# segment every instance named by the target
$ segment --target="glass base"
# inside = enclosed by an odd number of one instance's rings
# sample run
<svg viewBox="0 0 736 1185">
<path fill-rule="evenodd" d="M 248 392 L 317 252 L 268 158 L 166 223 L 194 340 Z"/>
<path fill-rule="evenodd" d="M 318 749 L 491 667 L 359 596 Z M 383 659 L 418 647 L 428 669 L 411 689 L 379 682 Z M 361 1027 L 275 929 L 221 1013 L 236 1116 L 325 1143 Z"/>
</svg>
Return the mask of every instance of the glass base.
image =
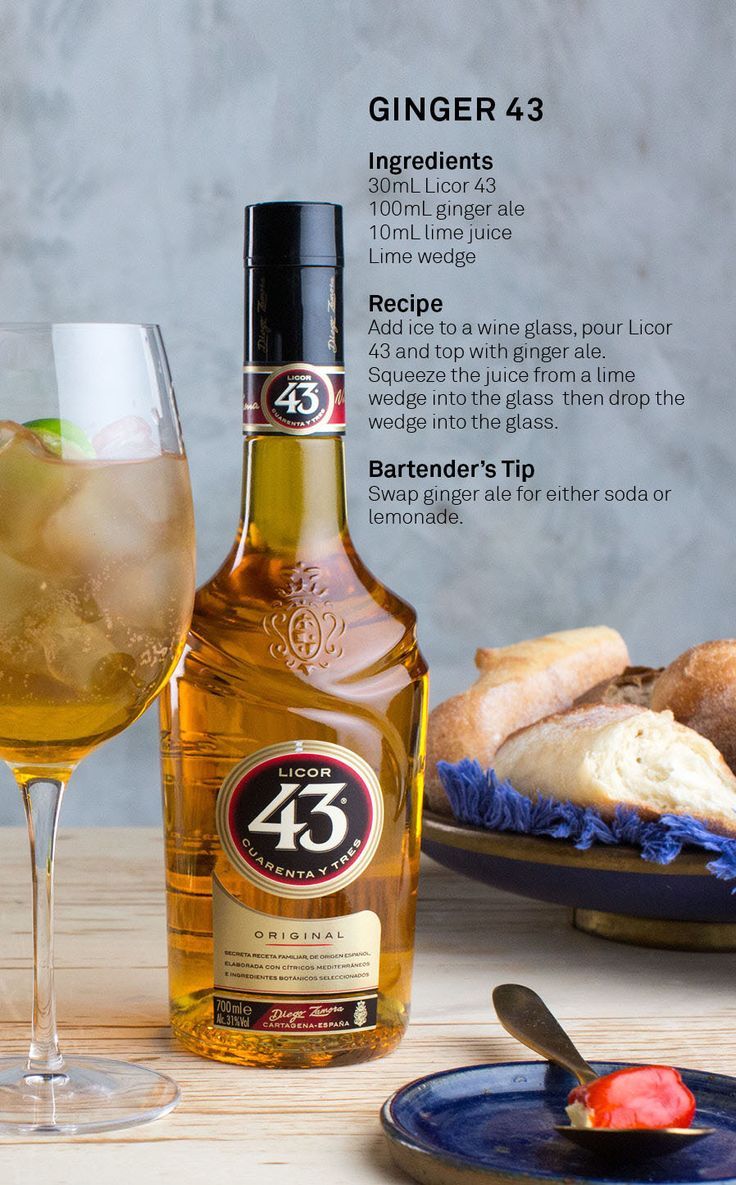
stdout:
<svg viewBox="0 0 736 1185">
<path fill-rule="evenodd" d="M 180 1090 L 172 1079 L 139 1065 L 102 1058 L 80 1057 L 65 1061 L 61 1070 L 49 1075 L 40 1075 L 28 1071 L 26 1059 L 0 1057 L 0 1135 L 61 1136 L 120 1129 L 152 1121 L 171 1111 L 180 1099 Z"/>
</svg>

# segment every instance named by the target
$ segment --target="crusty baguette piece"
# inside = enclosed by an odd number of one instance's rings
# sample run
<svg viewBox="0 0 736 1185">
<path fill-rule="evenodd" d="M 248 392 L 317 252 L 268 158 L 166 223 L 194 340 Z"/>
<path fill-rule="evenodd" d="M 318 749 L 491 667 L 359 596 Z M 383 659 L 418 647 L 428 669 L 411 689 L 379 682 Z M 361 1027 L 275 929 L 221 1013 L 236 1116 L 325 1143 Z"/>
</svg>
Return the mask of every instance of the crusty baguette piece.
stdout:
<svg viewBox="0 0 736 1185">
<path fill-rule="evenodd" d="M 537 792 L 581 805 L 596 807 L 604 817 L 611 817 L 618 803 L 634 808 L 646 819 L 666 813 L 687 814 L 703 820 L 716 832 L 736 835 L 736 779 L 713 744 L 695 731 L 674 721 L 671 711 L 656 712 L 632 704 L 582 706 L 544 719 L 514 734 L 498 750 L 493 767 L 499 779 L 508 779 L 517 791 L 530 796 Z"/>
<path fill-rule="evenodd" d="M 732 770 L 736 772 L 736 639 L 722 639 L 703 643 L 688 650 L 672 662 L 658 678 L 653 688 L 651 705 L 655 710 L 670 709 L 677 720 L 700 733 L 715 744 Z"/>
<path fill-rule="evenodd" d="M 646 707 L 650 707 L 654 684 L 664 668 L 651 668 L 640 666 L 632 666 L 627 668 L 612 680 L 605 680 L 585 692 L 575 700 L 574 707 L 585 704 L 602 703 L 606 704 L 627 703 Z"/>
<path fill-rule="evenodd" d="M 511 733 L 543 717 L 566 708 L 585 690 L 620 673 L 630 662 L 624 639 L 612 628 L 598 626 L 558 632 L 497 649 L 479 649 L 475 655 L 480 676 L 468 690 L 438 705 L 429 717 L 426 796 L 429 809 L 451 815 L 449 803 L 436 770 L 437 761 L 457 762 L 464 757 L 476 758 L 484 767 L 491 765 L 499 746 Z"/>
</svg>

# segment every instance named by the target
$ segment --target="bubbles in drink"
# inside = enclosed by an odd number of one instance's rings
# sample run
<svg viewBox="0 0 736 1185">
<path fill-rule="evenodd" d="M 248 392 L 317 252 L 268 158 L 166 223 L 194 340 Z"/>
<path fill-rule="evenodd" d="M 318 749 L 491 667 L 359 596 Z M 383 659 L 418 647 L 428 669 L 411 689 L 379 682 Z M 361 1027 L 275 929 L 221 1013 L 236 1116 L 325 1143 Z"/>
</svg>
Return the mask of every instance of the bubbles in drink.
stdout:
<svg viewBox="0 0 736 1185">
<path fill-rule="evenodd" d="M 186 632 L 194 588 L 193 526 L 185 459 L 167 454 L 132 460 L 67 460 L 47 450 L 33 432 L 6 422 L 0 425 L 0 755 L 17 760 L 67 760 L 83 754 L 92 744 L 124 728 L 143 710 L 168 674 Z"/>
</svg>

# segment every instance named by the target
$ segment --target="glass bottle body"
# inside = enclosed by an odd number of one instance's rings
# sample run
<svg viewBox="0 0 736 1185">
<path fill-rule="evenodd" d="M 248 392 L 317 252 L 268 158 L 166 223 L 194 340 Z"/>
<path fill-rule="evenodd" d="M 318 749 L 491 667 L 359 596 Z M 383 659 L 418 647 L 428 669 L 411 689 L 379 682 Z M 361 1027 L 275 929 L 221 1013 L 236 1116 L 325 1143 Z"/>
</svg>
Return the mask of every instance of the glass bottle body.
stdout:
<svg viewBox="0 0 736 1185">
<path fill-rule="evenodd" d="M 162 703 L 164 804 L 166 831 L 171 1014 L 174 1032 L 191 1050 L 219 1060 L 267 1066 L 314 1066 L 359 1061 L 391 1051 L 408 1023 L 426 718 L 427 671 L 416 644 L 414 610 L 375 580 L 356 555 L 346 527 L 342 440 L 333 436 L 305 438 L 254 436 L 246 444 L 243 523 L 233 551 L 213 579 L 198 592 L 190 639 Z M 356 880 L 322 896 L 285 897 L 244 879 L 223 850 L 216 823 L 216 800 L 221 787 L 238 763 L 273 744 L 325 741 L 363 759 L 378 777 L 383 804 L 383 825 L 375 854 Z M 231 898 L 277 923 L 277 919 L 339 919 L 370 911 L 381 923 L 376 1025 L 359 1031 L 312 1033 L 233 1031 L 214 1025 L 212 897 L 214 877 Z"/>
</svg>

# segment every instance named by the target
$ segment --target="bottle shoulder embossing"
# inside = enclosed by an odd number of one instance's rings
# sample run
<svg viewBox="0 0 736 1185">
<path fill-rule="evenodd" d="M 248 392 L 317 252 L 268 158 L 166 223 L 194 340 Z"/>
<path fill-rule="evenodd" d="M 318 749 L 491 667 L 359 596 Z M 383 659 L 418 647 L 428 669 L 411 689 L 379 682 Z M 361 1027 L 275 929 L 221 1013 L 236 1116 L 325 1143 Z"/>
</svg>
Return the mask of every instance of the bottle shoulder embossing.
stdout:
<svg viewBox="0 0 736 1185">
<path fill-rule="evenodd" d="M 341 640 L 345 632 L 345 620 L 335 611 L 319 567 L 298 563 L 285 572 L 283 582 L 274 601 L 272 610 L 263 617 L 263 628 L 271 639 L 269 651 L 273 658 L 282 660 L 288 669 L 308 674 L 315 669 L 324 669 L 344 654 Z"/>
</svg>

